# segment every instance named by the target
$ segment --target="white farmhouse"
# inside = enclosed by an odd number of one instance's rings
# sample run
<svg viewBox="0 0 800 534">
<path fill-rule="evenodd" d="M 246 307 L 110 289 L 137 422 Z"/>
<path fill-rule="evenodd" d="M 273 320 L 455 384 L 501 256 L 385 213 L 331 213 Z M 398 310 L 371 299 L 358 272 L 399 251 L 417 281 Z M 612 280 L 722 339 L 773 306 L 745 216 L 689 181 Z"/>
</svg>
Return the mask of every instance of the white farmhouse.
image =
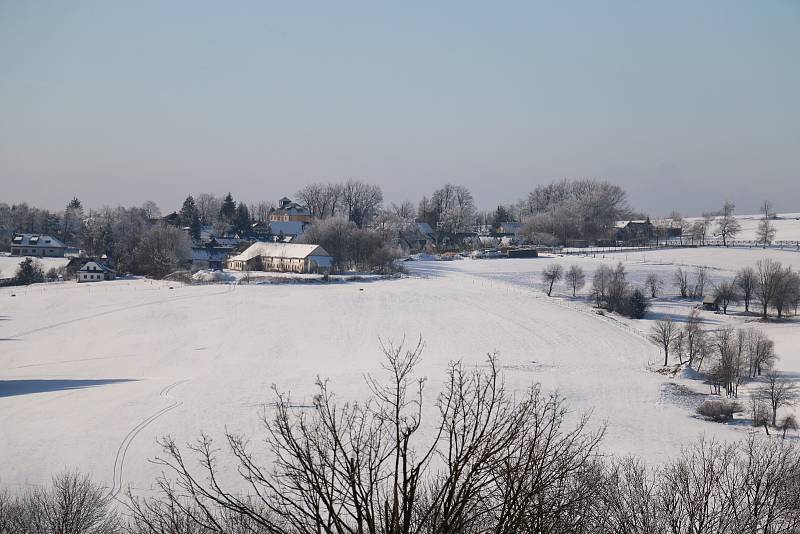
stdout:
<svg viewBox="0 0 800 534">
<path fill-rule="evenodd" d="M 272 271 L 306 273 L 329 272 L 332 266 L 333 258 L 320 245 L 308 244 L 278 243 L 257 242 L 240 254 L 228 259 L 227 265 L 229 269 L 240 271 Z"/>
<path fill-rule="evenodd" d="M 49 235 L 29 234 L 15 234 L 12 239 L 11 248 L 11 255 L 16 256 L 62 257 L 63 257 L 66 249 L 65 245 L 59 240 Z"/>
<path fill-rule="evenodd" d="M 115 271 L 106 266 L 101 263 L 94 261 L 89 261 L 77 271 L 76 276 L 77 282 L 94 282 L 106 280 L 113 280 L 115 277 Z"/>
</svg>

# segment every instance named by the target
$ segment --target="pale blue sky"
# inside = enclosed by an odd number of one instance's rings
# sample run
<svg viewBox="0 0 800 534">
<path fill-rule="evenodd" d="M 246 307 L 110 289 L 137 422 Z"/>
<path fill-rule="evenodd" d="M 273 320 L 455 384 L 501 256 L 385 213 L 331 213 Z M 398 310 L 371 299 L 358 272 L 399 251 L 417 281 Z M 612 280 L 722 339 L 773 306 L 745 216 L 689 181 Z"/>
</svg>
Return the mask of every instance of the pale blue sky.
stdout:
<svg viewBox="0 0 800 534">
<path fill-rule="evenodd" d="M 720 205 L 726 196 L 739 204 L 739 211 L 753 211 L 764 197 L 772 199 L 780 210 L 800 210 L 800 3 L 796 0 L 745 1 L 593 2 L 382 2 L 54 1 L 0 0 L 0 201 L 60 207 L 75 194 L 91 206 L 139 203 L 152 198 L 168 212 L 189 193 L 229 191 L 248 200 L 277 199 L 312 181 L 356 178 L 382 185 L 387 200 L 418 199 L 445 182 L 463 183 L 473 190 L 482 207 L 518 199 L 537 184 L 564 177 L 601 177 L 625 186 L 635 206 L 658 215 L 676 208 L 690 215 Z"/>
</svg>

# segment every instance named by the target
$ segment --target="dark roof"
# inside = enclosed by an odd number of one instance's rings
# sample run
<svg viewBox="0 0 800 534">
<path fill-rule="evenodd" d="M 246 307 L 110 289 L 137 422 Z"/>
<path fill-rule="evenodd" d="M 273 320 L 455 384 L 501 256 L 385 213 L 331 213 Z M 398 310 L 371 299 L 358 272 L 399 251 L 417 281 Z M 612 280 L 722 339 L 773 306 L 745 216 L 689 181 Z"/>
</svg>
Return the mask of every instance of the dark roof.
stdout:
<svg viewBox="0 0 800 534">
<path fill-rule="evenodd" d="M 96 261 L 87 261 L 77 272 L 90 272 L 89 265 L 96 265 L 101 271 L 110 273 L 114 273 L 115 271 L 109 267 L 100 262 Z"/>
<path fill-rule="evenodd" d="M 12 245 L 17 246 L 60 248 L 64 248 L 66 246 L 61 241 L 49 235 L 33 234 L 15 234 L 12 240 Z"/>
</svg>

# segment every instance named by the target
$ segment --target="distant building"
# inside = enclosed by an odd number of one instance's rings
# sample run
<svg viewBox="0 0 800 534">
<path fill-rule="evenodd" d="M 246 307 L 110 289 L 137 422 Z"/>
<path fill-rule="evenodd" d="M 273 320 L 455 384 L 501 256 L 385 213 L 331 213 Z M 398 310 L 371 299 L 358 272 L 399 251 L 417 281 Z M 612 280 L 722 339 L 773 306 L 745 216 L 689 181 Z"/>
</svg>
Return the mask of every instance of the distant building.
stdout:
<svg viewBox="0 0 800 534">
<path fill-rule="evenodd" d="M 625 242 L 635 241 L 646 242 L 652 238 L 654 234 L 654 227 L 649 219 L 642 220 L 635 220 L 617 221 L 615 225 L 615 236 L 618 241 L 627 241 Z"/>
<path fill-rule="evenodd" d="M 228 269 L 240 271 L 267 271 L 304 273 L 329 272 L 332 267 L 333 259 L 321 246 L 311 244 L 275 243 L 259 242 L 252 245 L 239 255 L 229 258 L 227 262 Z"/>
<path fill-rule="evenodd" d="M 212 269 L 224 269 L 229 254 L 232 249 L 225 247 L 203 246 L 201 247 L 193 247 L 191 257 L 191 270 Z"/>
<path fill-rule="evenodd" d="M 495 234 L 499 234 L 513 236 L 517 235 L 523 228 L 523 223 L 516 222 L 510 221 L 499 223 L 495 230 Z"/>
<path fill-rule="evenodd" d="M 311 212 L 305 207 L 290 200 L 292 199 L 285 197 L 280 199 L 278 208 L 270 210 L 269 217 L 270 222 L 312 222 L 312 217 Z"/>
<path fill-rule="evenodd" d="M 414 223 L 400 233 L 397 240 L 397 244 L 406 252 L 415 253 L 425 250 L 426 247 L 435 245 L 436 241 L 436 237 L 434 232 L 428 223 Z"/>
<path fill-rule="evenodd" d="M 11 254 L 14 256 L 56 257 L 63 257 L 65 253 L 66 245 L 59 240 L 48 235 L 30 234 L 15 234 L 12 240 L 11 247 Z"/>
<path fill-rule="evenodd" d="M 718 311 L 720 307 L 720 298 L 716 296 L 712 295 L 706 295 L 703 299 L 702 305 L 704 309 L 711 311 Z"/>
<path fill-rule="evenodd" d="M 77 271 L 76 278 L 77 282 L 96 282 L 106 280 L 112 280 L 117 276 L 114 270 L 98 261 L 88 261 Z"/>
<path fill-rule="evenodd" d="M 293 220 L 285 221 L 281 220 L 279 221 L 269 221 L 270 230 L 274 240 L 280 242 L 293 241 L 304 234 L 307 227 L 312 223 L 298 220 Z"/>
</svg>

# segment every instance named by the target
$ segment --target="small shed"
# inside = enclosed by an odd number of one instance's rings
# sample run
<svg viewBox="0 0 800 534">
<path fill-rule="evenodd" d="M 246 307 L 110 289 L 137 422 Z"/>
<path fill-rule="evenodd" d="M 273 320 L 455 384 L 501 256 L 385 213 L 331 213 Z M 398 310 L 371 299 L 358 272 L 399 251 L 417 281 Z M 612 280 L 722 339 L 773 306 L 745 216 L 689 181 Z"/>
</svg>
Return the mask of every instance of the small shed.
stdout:
<svg viewBox="0 0 800 534">
<path fill-rule="evenodd" d="M 705 295 L 702 302 L 703 309 L 711 311 L 718 311 L 720 308 L 720 299 L 713 295 Z"/>
</svg>

